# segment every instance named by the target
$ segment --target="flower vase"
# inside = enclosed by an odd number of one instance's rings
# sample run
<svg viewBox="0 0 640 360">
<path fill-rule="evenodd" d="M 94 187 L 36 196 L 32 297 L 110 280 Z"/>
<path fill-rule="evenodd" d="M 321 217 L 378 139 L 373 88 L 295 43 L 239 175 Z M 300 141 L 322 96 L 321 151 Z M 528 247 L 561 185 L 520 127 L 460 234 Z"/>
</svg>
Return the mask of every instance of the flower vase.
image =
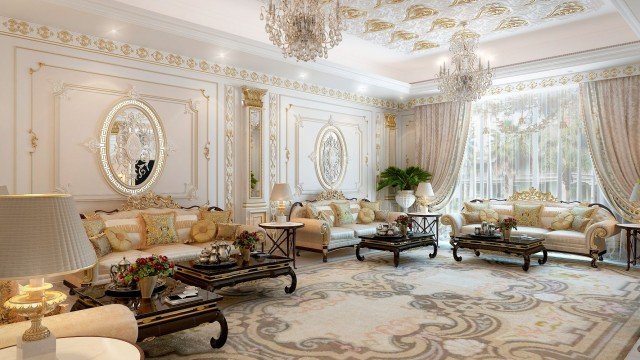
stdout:
<svg viewBox="0 0 640 360">
<path fill-rule="evenodd" d="M 249 248 L 243 247 L 245 248 L 241 248 L 240 253 L 241 251 L 242 261 L 246 263 L 250 261 L 251 249 Z"/>
<path fill-rule="evenodd" d="M 138 286 L 141 294 L 142 299 L 150 299 L 152 295 L 156 285 L 157 283 L 158 277 L 157 275 L 155 276 L 151 276 L 140 278 L 138 282 Z"/>
<path fill-rule="evenodd" d="M 511 229 L 504 229 L 503 228 L 502 233 L 503 240 L 508 241 L 509 241 L 511 234 Z"/>
<path fill-rule="evenodd" d="M 408 234 L 408 226 L 404 225 L 400 225 L 400 231 L 402 236 L 406 238 Z"/>
<path fill-rule="evenodd" d="M 402 209 L 403 212 L 408 212 L 409 207 L 411 207 L 414 203 L 416 201 L 416 197 L 413 190 L 400 190 L 402 191 L 398 191 L 397 196 L 396 194 L 395 199 L 398 204 Z"/>
</svg>

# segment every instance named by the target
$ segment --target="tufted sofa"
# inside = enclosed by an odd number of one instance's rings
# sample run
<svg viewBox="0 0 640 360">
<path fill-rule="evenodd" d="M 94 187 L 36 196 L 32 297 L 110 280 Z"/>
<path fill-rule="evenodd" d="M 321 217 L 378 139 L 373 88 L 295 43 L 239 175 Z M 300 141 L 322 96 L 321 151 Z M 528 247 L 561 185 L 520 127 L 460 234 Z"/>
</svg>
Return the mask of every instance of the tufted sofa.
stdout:
<svg viewBox="0 0 640 360">
<path fill-rule="evenodd" d="M 590 257 L 592 267 L 597 267 L 596 262 L 606 251 L 605 239 L 620 233 L 615 224 L 618 223 L 613 213 L 606 206 L 599 204 L 587 204 L 576 202 L 569 203 L 558 201 L 551 193 L 543 193 L 531 187 L 529 190 L 517 193 L 505 200 L 475 200 L 471 202 L 484 204 L 498 213 L 500 219 L 507 217 L 514 217 L 514 205 L 542 205 L 542 209 L 539 215 L 539 226 L 518 226 L 517 230 L 512 230 L 512 235 L 525 235 L 544 238 L 547 250 L 576 254 Z M 594 208 L 595 210 L 590 220 L 581 232 L 570 227 L 570 229 L 556 230 L 552 229 L 552 223 L 558 214 L 572 209 L 577 206 Z M 479 226 L 479 222 L 469 222 L 462 212 L 443 215 L 441 219 L 442 224 L 451 226 L 451 238 L 463 234 L 473 234 L 475 227 Z"/>
<path fill-rule="evenodd" d="M 125 251 L 115 251 L 98 258 L 96 265 L 91 269 L 70 275 L 65 276 L 65 284 L 71 288 L 89 284 L 102 284 L 110 281 L 110 266 L 116 264 L 124 258 L 132 264 L 138 257 L 147 257 L 153 254 L 167 256 L 170 261 L 178 262 L 196 259 L 204 248 L 216 241 L 202 243 L 189 241 L 191 227 L 199 218 L 200 211 L 223 211 L 218 207 L 196 207 L 184 208 L 173 201 L 170 196 L 163 197 L 150 193 L 139 197 L 129 197 L 126 203 L 119 210 L 107 211 L 98 210 L 92 213 L 81 214 L 82 219 L 102 219 L 107 227 L 118 227 L 126 230 L 133 245 L 132 249 Z M 143 238 L 144 226 L 139 225 L 140 221 L 139 214 L 144 213 L 165 213 L 171 211 L 176 213 L 176 228 L 179 242 L 170 244 L 146 246 Z M 257 233 L 264 241 L 265 235 L 264 230 L 256 226 L 246 225 L 239 225 L 237 233 L 245 230 Z"/>
<path fill-rule="evenodd" d="M 367 225 L 358 221 L 358 214 L 364 202 L 378 207 L 380 205 L 367 200 L 347 199 L 340 191 L 327 191 L 318 195 L 314 201 L 297 202 L 292 205 L 289 215 L 290 221 L 306 224 L 305 226 L 297 231 L 296 249 L 315 252 L 321 252 L 323 256 L 323 262 L 327 262 L 328 253 L 335 250 L 353 246 L 359 243 L 359 236 L 375 234 L 377 226 L 381 224 L 394 221 L 398 216 L 407 214 L 397 212 L 375 211 L 375 220 Z M 309 210 L 309 206 L 314 206 L 317 210 L 329 213 L 334 212 L 330 204 L 335 202 L 340 203 L 349 203 L 354 221 L 353 224 L 334 225 L 335 213 L 332 218 L 321 219 L 313 218 Z"/>
</svg>

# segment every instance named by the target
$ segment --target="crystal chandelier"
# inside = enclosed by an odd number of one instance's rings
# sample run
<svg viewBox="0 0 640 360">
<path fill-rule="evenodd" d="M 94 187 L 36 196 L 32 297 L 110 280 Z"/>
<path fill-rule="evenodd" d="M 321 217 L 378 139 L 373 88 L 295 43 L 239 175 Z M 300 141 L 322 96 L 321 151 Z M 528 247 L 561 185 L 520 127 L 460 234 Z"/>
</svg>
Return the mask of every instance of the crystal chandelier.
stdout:
<svg viewBox="0 0 640 360">
<path fill-rule="evenodd" d="M 318 57 L 328 58 L 328 49 L 333 48 L 341 42 L 342 38 L 341 32 L 345 27 L 340 14 L 340 1 L 336 0 L 335 9 L 330 8 L 325 11 L 327 1 L 319 0 L 269 0 L 268 8 L 262 7 L 260 19 L 265 21 L 265 29 L 271 42 L 282 50 L 284 57 L 294 57 L 299 61 L 307 61 L 314 60 Z"/>
<path fill-rule="evenodd" d="M 493 72 L 488 61 L 486 67 L 483 67 L 481 60 L 476 53 L 479 41 L 479 34 L 466 29 L 466 23 L 462 22 L 463 29 L 458 31 L 451 37 L 450 50 L 452 54 L 452 63 L 450 69 L 443 63 L 437 76 L 439 83 L 439 90 L 448 98 L 455 101 L 467 102 L 480 99 L 487 90 L 492 84 Z"/>
</svg>

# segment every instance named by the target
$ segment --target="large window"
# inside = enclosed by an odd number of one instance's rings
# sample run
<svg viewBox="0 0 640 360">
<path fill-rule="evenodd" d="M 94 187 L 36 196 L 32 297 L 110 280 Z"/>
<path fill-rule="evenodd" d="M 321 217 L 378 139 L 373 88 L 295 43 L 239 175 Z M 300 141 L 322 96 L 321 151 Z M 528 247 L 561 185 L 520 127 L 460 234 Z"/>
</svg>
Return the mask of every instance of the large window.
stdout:
<svg viewBox="0 0 640 360">
<path fill-rule="evenodd" d="M 549 191 L 561 200 L 572 201 L 605 202 L 598 185 L 581 124 L 581 111 L 578 86 L 568 86 L 563 88 L 545 89 L 486 97 L 471 105 L 471 128 L 464 161 L 462 165 L 457 189 L 449 206 L 452 210 L 460 209 L 463 201 L 478 198 L 506 198 L 514 192 L 534 187 L 542 191 Z"/>
</svg>

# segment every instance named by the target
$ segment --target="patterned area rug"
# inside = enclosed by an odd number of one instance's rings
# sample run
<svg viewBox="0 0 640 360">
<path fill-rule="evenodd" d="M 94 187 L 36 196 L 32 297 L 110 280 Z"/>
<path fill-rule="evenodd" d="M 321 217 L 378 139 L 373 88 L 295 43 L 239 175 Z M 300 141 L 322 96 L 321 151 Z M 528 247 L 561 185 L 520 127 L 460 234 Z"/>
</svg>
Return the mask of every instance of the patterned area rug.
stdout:
<svg viewBox="0 0 640 360">
<path fill-rule="evenodd" d="M 166 336 L 141 344 L 148 355 L 169 359 L 494 359 L 623 359 L 640 336 L 640 272 L 604 264 L 598 269 L 590 269 L 588 261 L 573 261 L 550 257 L 547 264 L 540 266 L 534 260 L 528 273 L 521 270 L 521 259 L 482 255 L 479 259 L 467 252 L 462 252 L 463 262 L 454 262 L 449 251 L 443 251 L 434 259 L 428 259 L 426 249 L 402 253 L 400 267 L 393 268 L 391 253 L 367 252 L 364 263 L 351 259 L 298 269 L 298 288 L 292 296 L 283 293 L 289 278 L 270 279 L 222 290 L 225 299 L 221 305 L 229 324 L 229 337 L 223 349 L 214 350 L 209 347 L 209 337 L 219 334 L 217 325 L 207 324 L 197 328 Z"/>
</svg>

